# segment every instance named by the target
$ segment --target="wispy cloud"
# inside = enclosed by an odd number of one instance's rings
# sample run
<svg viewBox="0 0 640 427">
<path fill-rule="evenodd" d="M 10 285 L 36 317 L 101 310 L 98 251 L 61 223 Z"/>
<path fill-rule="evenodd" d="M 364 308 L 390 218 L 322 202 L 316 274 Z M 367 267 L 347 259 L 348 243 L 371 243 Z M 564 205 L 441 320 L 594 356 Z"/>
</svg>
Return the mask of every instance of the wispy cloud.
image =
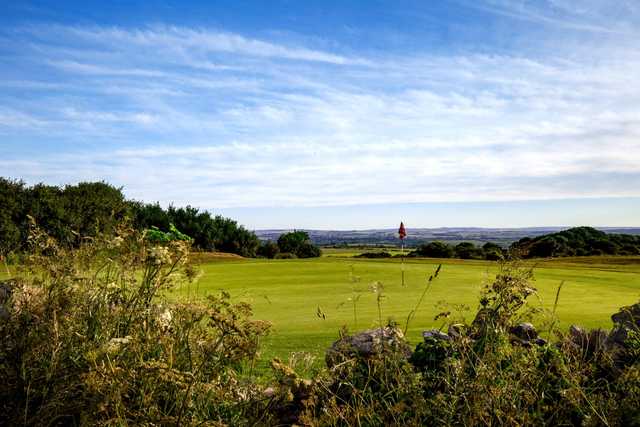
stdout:
<svg viewBox="0 0 640 427">
<path fill-rule="evenodd" d="M 631 2 L 612 2 L 604 0 L 590 0 L 581 2 L 562 0 L 521 1 L 501 0 L 475 1 L 459 0 L 462 4 L 468 7 L 492 13 L 517 20 L 552 26 L 563 29 L 603 34 L 633 36 L 636 32 L 627 26 L 624 18 L 633 17 L 637 10 Z M 618 11 L 618 19 L 612 20 L 605 16 L 606 12 Z"/>
<path fill-rule="evenodd" d="M 266 40 L 217 30 L 162 26 L 139 28 L 38 26 L 5 31 L 10 42 L 2 46 L 18 67 L 0 86 L 0 132 L 9 143 L 0 142 L 2 171 L 29 181 L 70 182 L 85 179 L 105 179 L 125 187 L 127 194 L 140 199 L 197 204 L 204 207 L 341 205 L 363 203 L 489 200 L 618 196 L 640 196 L 640 84 L 635 77 L 640 71 L 640 55 L 635 47 L 588 41 L 589 56 L 550 51 L 547 55 L 485 52 L 439 53 L 415 51 L 348 54 L 347 48 L 331 50 Z M 600 31 L 600 24 L 593 24 L 591 9 L 571 12 L 572 21 L 558 21 L 558 15 L 547 15 L 525 2 L 521 8 L 491 1 L 480 6 L 519 19 L 539 20 L 563 28 Z M 42 153 L 32 149 L 26 159 L 21 147 L 43 145 Z M 562 5 L 556 2 L 556 12 L 567 14 Z"/>
</svg>

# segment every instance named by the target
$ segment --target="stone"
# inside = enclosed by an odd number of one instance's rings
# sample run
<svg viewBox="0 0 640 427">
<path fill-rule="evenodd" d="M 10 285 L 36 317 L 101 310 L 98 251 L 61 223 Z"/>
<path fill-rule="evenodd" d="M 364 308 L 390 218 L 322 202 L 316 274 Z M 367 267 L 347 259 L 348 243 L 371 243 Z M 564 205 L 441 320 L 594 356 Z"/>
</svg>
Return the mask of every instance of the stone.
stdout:
<svg viewBox="0 0 640 427">
<path fill-rule="evenodd" d="M 451 337 L 447 334 L 437 329 L 430 329 L 432 330 L 427 330 L 422 332 L 423 339 L 426 341 L 429 340 L 446 341 L 450 341 Z"/>
<path fill-rule="evenodd" d="M 548 344 L 547 340 L 546 340 L 542 338 L 537 338 L 531 342 L 539 346 L 544 346 Z"/>
<path fill-rule="evenodd" d="M 465 325 L 461 324 L 451 324 L 448 328 L 447 334 L 452 338 L 456 339 L 461 337 L 463 334 L 465 329 Z"/>
<path fill-rule="evenodd" d="M 591 356 L 600 351 L 603 350 L 608 340 L 608 334 L 604 331 L 600 329 L 595 329 L 587 331 L 580 327 L 572 324 L 569 330 L 569 336 L 570 340 L 574 345 L 582 350 L 586 355 Z"/>
<path fill-rule="evenodd" d="M 9 299 L 13 293 L 13 289 L 17 286 L 17 282 L 12 279 L 0 281 L 0 304 L 5 304 Z"/>
<path fill-rule="evenodd" d="M 367 330 L 351 336 L 345 336 L 334 342 L 330 348 L 326 351 L 325 360 L 328 367 L 332 367 L 347 360 L 354 358 L 361 358 L 366 359 L 387 351 L 392 352 L 397 352 L 408 358 L 411 354 L 411 350 L 405 339 L 401 330 L 388 326 L 386 327 Z"/>
<path fill-rule="evenodd" d="M 527 341 L 536 339 L 539 336 L 533 324 L 525 322 L 526 323 L 521 323 L 511 328 L 510 329 L 510 333 L 514 335 L 518 338 L 522 340 L 526 340 Z"/>
<path fill-rule="evenodd" d="M 616 313 L 611 316 L 613 323 L 617 326 L 622 326 L 631 329 L 640 329 L 640 302 L 630 306 L 622 307 L 619 312 Z"/>
</svg>

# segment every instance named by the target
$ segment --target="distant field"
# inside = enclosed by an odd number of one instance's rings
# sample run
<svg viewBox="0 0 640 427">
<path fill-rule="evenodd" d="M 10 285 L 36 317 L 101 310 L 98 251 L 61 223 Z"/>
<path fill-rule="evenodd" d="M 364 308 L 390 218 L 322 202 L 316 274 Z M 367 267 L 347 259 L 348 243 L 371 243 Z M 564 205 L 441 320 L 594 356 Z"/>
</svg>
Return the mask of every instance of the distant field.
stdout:
<svg viewBox="0 0 640 427">
<path fill-rule="evenodd" d="M 203 274 L 196 284 L 175 290 L 172 297 L 189 299 L 226 289 L 236 299 L 250 302 L 254 309 L 255 317 L 273 322 L 272 334 L 263 345 L 263 361 L 275 356 L 286 359 L 292 351 L 307 351 L 321 358 L 325 349 L 337 337 L 339 329 L 345 325 L 351 330 L 360 330 L 376 326 L 378 317 L 375 294 L 368 289 L 373 282 L 383 283 L 385 297 L 382 302 L 382 315 L 384 319 L 393 318 L 403 325 L 406 317 L 415 304 L 425 286 L 427 277 L 435 270 L 440 260 L 424 259 L 411 259 L 406 261 L 406 287 L 400 285 L 400 260 L 369 260 L 348 258 L 349 252 L 325 251 L 325 256 L 319 259 L 303 260 L 241 260 L 208 262 L 198 265 Z M 640 257 L 608 258 L 573 258 L 539 261 L 535 270 L 536 282 L 542 305 L 551 308 L 559 282 L 565 281 L 557 310 L 562 328 L 576 323 L 588 327 L 611 327 L 610 317 L 620 306 L 632 304 L 640 299 Z M 467 318 L 472 317 L 478 305 L 478 296 L 482 282 L 490 279 L 496 268 L 494 263 L 483 261 L 442 260 L 443 266 L 440 277 L 432 286 L 420 311 L 411 325 L 408 335 L 411 343 L 418 343 L 422 329 L 442 326 L 442 321 L 434 321 L 434 316 L 442 310 L 453 310 L 438 304 L 443 301 L 452 304 L 465 304 L 471 309 L 465 313 Z M 351 298 L 360 295 L 356 308 L 357 324 L 354 319 Z M 325 319 L 317 317 L 318 308 L 325 314 Z M 539 304 L 536 299 L 532 299 L 532 304 Z"/>
</svg>

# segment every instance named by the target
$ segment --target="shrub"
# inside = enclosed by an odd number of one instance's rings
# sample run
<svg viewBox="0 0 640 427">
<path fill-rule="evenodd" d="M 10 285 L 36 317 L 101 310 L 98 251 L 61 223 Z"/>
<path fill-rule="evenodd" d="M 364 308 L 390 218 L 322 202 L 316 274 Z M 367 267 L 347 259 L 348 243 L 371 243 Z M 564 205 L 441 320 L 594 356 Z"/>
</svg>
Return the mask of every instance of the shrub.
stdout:
<svg viewBox="0 0 640 427">
<path fill-rule="evenodd" d="M 296 259 L 297 257 L 295 254 L 287 252 L 281 252 L 277 254 L 276 253 L 275 259 Z"/>
<path fill-rule="evenodd" d="M 443 242 L 439 241 L 434 241 L 425 245 L 421 245 L 414 251 L 416 256 L 420 256 L 436 258 L 450 258 L 454 256 L 454 252 L 453 248 L 449 245 Z"/>
<path fill-rule="evenodd" d="M 277 244 L 271 241 L 267 241 L 261 243 L 257 251 L 257 255 L 265 258 L 272 259 L 276 257 L 280 253 L 279 248 Z"/>
<path fill-rule="evenodd" d="M 317 246 L 308 241 L 301 244 L 296 252 L 297 258 L 309 258 L 320 257 L 322 253 L 321 249 Z"/>
<path fill-rule="evenodd" d="M 484 255 L 481 248 L 476 247 L 473 243 L 469 242 L 461 242 L 454 247 L 455 257 L 462 259 L 483 259 Z"/>
<path fill-rule="evenodd" d="M 365 252 L 360 254 L 355 257 L 360 258 L 368 258 L 372 259 L 381 258 L 389 258 L 393 256 L 388 252 L 384 251 L 379 251 L 377 252 Z"/>
<path fill-rule="evenodd" d="M 303 231 L 292 231 L 294 232 L 284 233 L 279 236 L 277 243 L 279 249 L 281 253 L 289 253 L 294 254 L 299 258 L 308 258 L 321 256 L 321 249 L 312 243 L 307 233 Z"/>
<path fill-rule="evenodd" d="M 12 283 L 9 297 L 2 302 L 7 315 L 0 325 L 0 377 L 4 380 L 0 389 L 0 425 L 107 425 L 144 424 L 151 425 L 234 424 L 251 423 L 248 419 L 259 419 L 251 412 L 261 407 L 259 386 L 243 380 L 243 372 L 256 359 L 259 340 L 268 332 L 268 324 L 250 319 L 251 311 L 248 305 L 231 303 L 228 295 L 210 296 L 206 302 L 171 303 L 162 297 L 164 291 L 178 283 L 187 281 L 195 274 L 186 263 L 189 241 L 175 240 L 156 245 L 131 230 L 121 229 L 114 238 L 98 238 L 76 250 L 67 250 L 32 224 L 30 237 L 31 253 L 24 268 L 28 272 Z"/>
</svg>

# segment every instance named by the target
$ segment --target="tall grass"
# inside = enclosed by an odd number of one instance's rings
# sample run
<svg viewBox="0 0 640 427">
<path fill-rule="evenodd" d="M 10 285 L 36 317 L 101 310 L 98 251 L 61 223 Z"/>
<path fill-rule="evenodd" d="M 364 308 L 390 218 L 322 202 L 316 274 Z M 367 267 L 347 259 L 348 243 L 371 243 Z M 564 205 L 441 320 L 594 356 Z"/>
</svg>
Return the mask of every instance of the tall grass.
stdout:
<svg viewBox="0 0 640 427">
<path fill-rule="evenodd" d="M 536 294 L 532 270 L 515 262 L 503 262 L 495 279 L 487 282 L 480 295 L 477 314 L 473 322 L 451 324 L 447 334 L 430 334 L 408 355 L 402 333 L 384 335 L 397 326 L 385 325 L 383 285 L 374 285 L 381 339 L 374 352 L 363 354 L 348 348 L 340 361 L 306 379 L 295 372 L 311 363 L 308 355 L 298 354 L 287 362 L 272 360 L 272 374 L 256 377 L 253 367 L 259 355 L 260 340 L 269 332 L 269 323 L 253 320 L 248 304 L 234 304 L 225 292 L 202 300 L 173 303 L 163 298 L 166 289 L 189 286 L 198 273 L 188 262 L 189 243 L 182 240 L 152 244 L 146 237 L 121 226 L 113 236 L 88 239 L 76 250 L 66 250 L 32 224 L 30 242 L 31 249 L 13 280 L 3 284 L 0 341 L 0 425 L 361 425 L 640 425 L 640 340 L 636 323 L 625 325 L 623 340 L 602 331 L 564 333 L 556 328 L 556 312 L 561 286 L 557 293 L 549 327 L 550 341 L 520 336 L 515 331 L 521 322 L 546 314 L 530 308 L 527 300 Z M 404 325 L 406 329 L 428 299 L 428 291 L 441 272 L 439 267 L 428 281 Z M 357 323 L 356 299 L 352 300 L 355 326 Z M 360 293 L 353 279 L 353 297 Z"/>
</svg>

